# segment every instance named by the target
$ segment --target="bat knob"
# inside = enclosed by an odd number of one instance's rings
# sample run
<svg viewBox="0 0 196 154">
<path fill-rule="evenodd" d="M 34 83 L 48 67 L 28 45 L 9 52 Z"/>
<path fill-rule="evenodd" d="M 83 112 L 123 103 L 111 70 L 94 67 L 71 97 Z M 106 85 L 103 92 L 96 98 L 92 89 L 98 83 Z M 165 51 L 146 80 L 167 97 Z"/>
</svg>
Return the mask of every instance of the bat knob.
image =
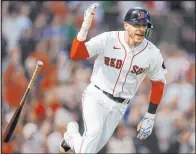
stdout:
<svg viewBox="0 0 196 154">
<path fill-rule="evenodd" d="M 43 66 L 43 62 L 39 60 L 37 63 L 37 65 L 42 66 Z"/>
</svg>

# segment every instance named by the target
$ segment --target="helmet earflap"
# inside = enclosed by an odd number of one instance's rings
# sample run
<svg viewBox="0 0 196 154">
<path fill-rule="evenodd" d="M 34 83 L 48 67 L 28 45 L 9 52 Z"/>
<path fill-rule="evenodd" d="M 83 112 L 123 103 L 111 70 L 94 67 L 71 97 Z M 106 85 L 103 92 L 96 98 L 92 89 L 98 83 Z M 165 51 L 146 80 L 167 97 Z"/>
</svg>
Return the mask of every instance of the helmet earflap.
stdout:
<svg viewBox="0 0 196 154">
<path fill-rule="evenodd" d="M 145 36 L 148 40 L 150 37 L 151 32 L 151 28 L 147 28 L 145 35 Z"/>
<path fill-rule="evenodd" d="M 147 31 L 146 29 L 145 37 L 148 39 L 150 38 L 152 31 L 153 26 L 150 22 L 148 25 Z"/>
</svg>

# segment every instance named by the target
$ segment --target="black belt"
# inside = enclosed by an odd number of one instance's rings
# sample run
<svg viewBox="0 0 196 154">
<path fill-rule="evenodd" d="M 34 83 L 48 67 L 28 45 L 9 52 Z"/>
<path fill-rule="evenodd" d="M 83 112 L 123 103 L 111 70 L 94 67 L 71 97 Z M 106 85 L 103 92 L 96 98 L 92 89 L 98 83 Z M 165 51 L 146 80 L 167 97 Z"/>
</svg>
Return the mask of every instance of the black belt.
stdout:
<svg viewBox="0 0 196 154">
<path fill-rule="evenodd" d="M 99 87 L 95 85 L 95 87 L 102 91 L 103 93 L 111 99 L 117 102 L 122 103 L 123 103 L 126 99 L 118 97 L 115 97 L 107 92 L 100 89 Z M 129 102 L 130 101 L 127 101 L 127 105 Z"/>
</svg>

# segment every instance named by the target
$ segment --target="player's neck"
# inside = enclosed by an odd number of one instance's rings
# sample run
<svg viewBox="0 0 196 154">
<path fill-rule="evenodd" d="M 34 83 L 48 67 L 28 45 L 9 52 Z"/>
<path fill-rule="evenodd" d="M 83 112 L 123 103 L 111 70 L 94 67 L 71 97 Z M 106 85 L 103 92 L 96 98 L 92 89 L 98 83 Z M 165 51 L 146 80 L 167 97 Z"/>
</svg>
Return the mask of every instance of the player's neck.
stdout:
<svg viewBox="0 0 196 154">
<path fill-rule="evenodd" d="M 131 37 L 129 37 L 129 35 L 126 31 L 125 34 L 125 39 L 124 37 L 125 41 L 131 49 L 135 48 L 141 44 L 142 43 L 136 43 L 133 41 Z"/>
<path fill-rule="evenodd" d="M 142 43 L 135 43 L 130 37 L 129 40 L 127 42 L 128 46 L 132 49 L 137 47 Z"/>
</svg>

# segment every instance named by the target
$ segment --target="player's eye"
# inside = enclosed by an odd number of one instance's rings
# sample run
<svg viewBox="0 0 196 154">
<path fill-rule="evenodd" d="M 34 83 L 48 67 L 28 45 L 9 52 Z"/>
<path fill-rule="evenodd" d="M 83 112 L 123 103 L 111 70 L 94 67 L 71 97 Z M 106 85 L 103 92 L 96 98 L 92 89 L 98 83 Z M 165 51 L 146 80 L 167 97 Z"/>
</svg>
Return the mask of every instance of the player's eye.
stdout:
<svg viewBox="0 0 196 154">
<path fill-rule="evenodd" d="M 137 23 L 133 26 L 138 27 L 140 27 L 140 25 L 141 24 Z"/>
<path fill-rule="evenodd" d="M 141 24 L 139 23 L 136 23 L 132 24 L 132 25 L 137 28 L 143 27 L 147 27 L 149 25 L 146 23 Z"/>
</svg>

